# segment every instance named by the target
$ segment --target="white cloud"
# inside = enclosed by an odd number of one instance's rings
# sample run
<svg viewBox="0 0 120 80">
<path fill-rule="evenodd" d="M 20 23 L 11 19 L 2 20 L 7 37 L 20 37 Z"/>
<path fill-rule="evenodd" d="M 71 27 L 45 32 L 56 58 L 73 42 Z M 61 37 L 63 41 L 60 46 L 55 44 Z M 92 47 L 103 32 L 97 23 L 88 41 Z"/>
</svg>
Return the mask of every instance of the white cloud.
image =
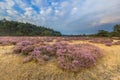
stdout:
<svg viewBox="0 0 120 80">
<path fill-rule="evenodd" d="M 17 5 L 22 9 L 24 10 L 26 8 L 31 6 L 26 3 L 22 1 L 24 0 L 14 0 Z"/>
<path fill-rule="evenodd" d="M 52 9 L 49 7 L 45 8 L 47 9 L 41 8 L 40 13 L 40 15 L 45 16 L 47 16 L 51 14 L 52 13 Z"/>
<path fill-rule="evenodd" d="M 7 12 L 7 13 L 12 16 L 17 14 L 18 12 L 16 10 L 12 10 L 11 8 L 11 10 L 9 9 L 5 11 Z"/>
<path fill-rule="evenodd" d="M 71 12 L 71 15 L 73 15 L 77 13 L 78 12 L 78 8 L 74 7 Z"/>
<path fill-rule="evenodd" d="M 12 8 L 14 5 L 15 4 L 14 1 L 10 0 L 6 0 L 5 2 L 0 2 L 0 9 L 12 9 Z"/>
<path fill-rule="evenodd" d="M 105 17 L 101 19 L 99 23 L 101 24 L 112 23 L 119 21 L 120 21 L 120 16 L 116 16 L 112 17 L 114 16 L 108 16 L 110 17 Z"/>
<path fill-rule="evenodd" d="M 0 9 L 5 9 L 5 3 L 4 2 L 0 2 Z"/>
<path fill-rule="evenodd" d="M 52 9 L 49 7 L 48 7 L 45 12 L 45 14 L 49 15 L 50 13 L 51 15 Z"/>
<path fill-rule="evenodd" d="M 7 2 L 6 6 L 11 7 L 13 7 L 15 4 L 13 0 L 6 0 L 6 4 Z"/>
<path fill-rule="evenodd" d="M 31 7 L 27 7 L 29 8 L 25 8 L 25 11 L 24 15 L 27 16 L 32 16 L 32 15 L 34 11 Z"/>
<path fill-rule="evenodd" d="M 56 6 L 60 3 L 57 2 L 51 2 L 52 6 Z"/>
</svg>

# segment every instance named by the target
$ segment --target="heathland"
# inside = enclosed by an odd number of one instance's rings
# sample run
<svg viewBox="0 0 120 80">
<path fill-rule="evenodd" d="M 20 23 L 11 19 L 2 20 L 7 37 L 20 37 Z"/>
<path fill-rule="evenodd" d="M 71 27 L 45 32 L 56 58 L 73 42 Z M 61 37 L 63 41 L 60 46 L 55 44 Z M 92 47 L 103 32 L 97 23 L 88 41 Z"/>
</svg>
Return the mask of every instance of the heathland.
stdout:
<svg viewBox="0 0 120 80">
<path fill-rule="evenodd" d="M 120 39 L 118 38 L 105 38 L 101 37 L 101 38 L 81 37 L 0 37 L 0 80 L 120 80 L 120 59 L 119 61 L 120 55 Z M 55 53 L 51 53 L 55 50 L 56 50 Z M 72 67 L 69 65 L 73 65 Z M 98 51 L 102 50 L 101 51 L 101 52 Z M 62 59 L 64 60 L 59 60 Z"/>
</svg>

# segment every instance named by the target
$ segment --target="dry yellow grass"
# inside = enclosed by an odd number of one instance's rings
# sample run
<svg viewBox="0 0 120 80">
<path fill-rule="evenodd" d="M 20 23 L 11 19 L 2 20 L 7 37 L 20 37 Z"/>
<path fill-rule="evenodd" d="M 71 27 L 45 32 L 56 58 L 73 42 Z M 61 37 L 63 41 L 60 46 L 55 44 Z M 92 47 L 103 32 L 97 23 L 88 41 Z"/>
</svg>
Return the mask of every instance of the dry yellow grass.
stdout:
<svg viewBox="0 0 120 80">
<path fill-rule="evenodd" d="M 39 65 L 39 64 L 34 62 L 34 61 L 27 63 L 24 64 L 22 63 L 23 59 L 25 56 L 14 54 L 8 54 L 11 53 L 14 46 L 0 46 L 0 80 L 120 80 L 120 46 L 113 46 L 109 47 L 105 46 L 102 44 L 92 44 L 99 47 L 103 50 L 105 54 L 103 58 L 98 62 L 96 66 L 88 69 L 82 69 L 77 73 L 70 72 L 64 71 L 59 68 L 58 67 L 55 59 L 52 59 L 52 60 L 48 62 L 43 65 Z M 70 43 L 73 44 L 84 43 L 88 43 L 90 42 L 84 41 L 74 41 Z"/>
</svg>

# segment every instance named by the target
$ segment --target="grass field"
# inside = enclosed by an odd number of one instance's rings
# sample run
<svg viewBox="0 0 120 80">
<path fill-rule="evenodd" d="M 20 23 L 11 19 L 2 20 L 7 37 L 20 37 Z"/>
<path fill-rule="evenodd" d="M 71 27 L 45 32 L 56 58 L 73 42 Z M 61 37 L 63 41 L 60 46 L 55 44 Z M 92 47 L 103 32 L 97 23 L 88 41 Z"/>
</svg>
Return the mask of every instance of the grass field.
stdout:
<svg viewBox="0 0 120 80">
<path fill-rule="evenodd" d="M 57 60 L 53 59 L 43 65 L 38 64 L 33 61 L 27 63 L 23 63 L 23 58 L 24 60 L 25 56 L 18 54 L 20 55 L 15 54 L 11 54 L 14 46 L 0 46 L 0 80 L 120 80 L 120 45 L 114 45 L 109 47 L 102 44 L 99 44 L 89 43 L 95 45 L 103 49 L 104 53 L 104 57 L 98 61 L 97 65 L 94 67 L 87 69 L 81 69 L 78 73 L 65 71 L 61 69 L 57 66 L 56 61 Z M 90 42 L 82 41 L 73 41 L 69 43 L 73 44 L 84 43 L 88 43 Z"/>
</svg>

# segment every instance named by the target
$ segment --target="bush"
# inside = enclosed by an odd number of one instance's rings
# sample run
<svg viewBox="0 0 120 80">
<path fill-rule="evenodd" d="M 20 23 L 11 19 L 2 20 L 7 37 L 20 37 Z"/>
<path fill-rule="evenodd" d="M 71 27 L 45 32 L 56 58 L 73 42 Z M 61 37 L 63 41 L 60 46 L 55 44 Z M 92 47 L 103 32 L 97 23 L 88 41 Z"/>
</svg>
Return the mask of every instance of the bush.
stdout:
<svg viewBox="0 0 120 80">
<path fill-rule="evenodd" d="M 15 46 L 15 49 L 14 47 L 13 52 L 17 54 L 21 53 L 21 51 L 23 47 L 21 46 Z"/>
<path fill-rule="evenodd" d="M 97 60 L 101 57 L 102 57 L 103 53 L 102 52 L 99 48 L 92 45 L 86 44 L 82 44 L 80 45 L 70 45 L 62 46 L 65 48 L 60 48 L 57 50 L 57 54 L 58 58 L 57 58 L 59 66 L 63 69 L 74 71 L 78 71 L 80 67 L 84 67 L 84 68 L 86 67 L 87 68 L 95 65 Z"/>
<path fill-rule="evenodd" d="M 23 42 L 18 42 L 15 47 L 13 51 L 15 53 L 23 53 L 25 55 L 32 51 L 34 49 L 33 44 L 32 42 L 28 41 L 21 41 Z"/>
<path fill-rule="evenodd" d="M 18 46 L 25 46 L 32 45 L 34 44 L 30 41 L 22 41 L 16 44 Z"/>
<path fill-rule="evenodd" d="M 23 47 L 21 51 L 24 55 L 28 55 L 29 52 L 33 51 L 34 47 L 32 45 L 28 45 L 28 46 Z"/>
<path fill-rule="evenodd" d="M 60 43 L 50 44 L 46 44 L 38 46 L 38 45 L 33 47 L 34 44 L 28 41 L 25 41 L 18 43 L 15 48 L 14 51 L 14 52 L 18 53 L 22 53 L 21 52 L 25 55 L 25 54 L 31 57 L 27 57 L 24 61 L 24 62 L 28 62 L 32 59 L 36 61 L 41 63 L 42 62 L 47 61 L 53 57 L 55 57 L 57 59 L 59 67 L 66 70 L 74 71 L 78 71 L 81 67 L 88 68 L 95 65 L 98 59 L 103 56 L 103 53 L 101 49 L 95 46 L 88 44 L 76 44 L 72 45 L 64 42 Z"/>
</svg>

